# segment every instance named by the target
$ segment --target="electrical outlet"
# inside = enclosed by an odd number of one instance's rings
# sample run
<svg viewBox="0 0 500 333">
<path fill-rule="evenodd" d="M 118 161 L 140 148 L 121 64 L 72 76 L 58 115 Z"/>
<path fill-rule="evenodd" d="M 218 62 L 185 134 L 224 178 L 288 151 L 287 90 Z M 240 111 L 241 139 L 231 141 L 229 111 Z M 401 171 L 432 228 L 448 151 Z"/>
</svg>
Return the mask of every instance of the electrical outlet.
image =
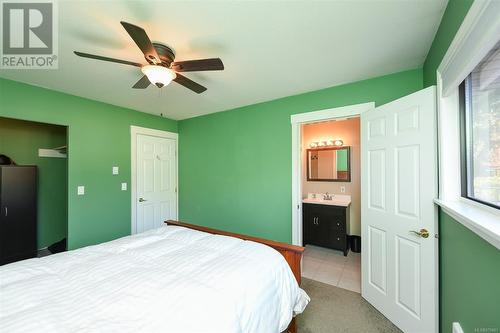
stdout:
<svg viewBox="0 0 500 333">
<path fill-rule="evenodd" d="M 113 168 L 112 166 L 112 174 L 114 175 L 118 175 L 119 173 L 119 168 L 118 166 L 114 166 Z"/>
<path fill-rule="evenodd" d="M 127 189 L 127 183 L 121 183 L 121 189 L 122 191 L 126 191 Z"/>
<path fill-rule="evenodd" d="M 78 186 L 77 189 L 77 195 L 84 195 L 85 193 L 85 187 L 83 186 Z"/>
<path fill-rule="evenodd" d="M 453 322 L 452 325 L 452 333 L 464 333 L 464 332 L 460 324 L 461 323 L 455 322 Z"/>
<path fill-rule="evenodd" d="M 340 192 L 343 193 L 345 193 L 345 186 L 341 186 L 340 188 Z"/>
</svg>

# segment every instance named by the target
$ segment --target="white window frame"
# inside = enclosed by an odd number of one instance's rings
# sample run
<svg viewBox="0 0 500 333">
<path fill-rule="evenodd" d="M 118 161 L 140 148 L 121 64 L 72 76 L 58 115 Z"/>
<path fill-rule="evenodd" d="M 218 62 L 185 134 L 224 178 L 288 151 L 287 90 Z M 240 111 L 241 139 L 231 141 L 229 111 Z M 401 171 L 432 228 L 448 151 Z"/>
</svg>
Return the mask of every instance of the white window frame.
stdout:
<svg viewBox="0 0 500 333">
<path fill-rule="evenodd" d="M 500 35 L 500 19 L 498 15 L 500 11 L 500 1 L 492 0 L 475 0 L 437 70 L 439 160 L 439 198 L 434 201 L 449 215 L 500 250 L 500 210 L 463 197 L 461 192 L 459 104 L 458 87 L 461 83 L 496 44 Z"/>
</svg>

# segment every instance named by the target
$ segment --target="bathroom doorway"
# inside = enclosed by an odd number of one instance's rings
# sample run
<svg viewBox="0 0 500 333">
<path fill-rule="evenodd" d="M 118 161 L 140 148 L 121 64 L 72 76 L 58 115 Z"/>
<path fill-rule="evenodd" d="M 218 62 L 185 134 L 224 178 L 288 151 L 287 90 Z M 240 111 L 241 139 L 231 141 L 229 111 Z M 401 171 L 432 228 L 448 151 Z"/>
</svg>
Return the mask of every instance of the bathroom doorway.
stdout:
<svg viewBox="0 0 500 333">
<path fill-rule="evenodd" d="M 361 293 L 361 207 L 360 114 L 374 107 L 373 103 L 356 105 L 314 112 L 292 116 L 293 164 L 292 175 L 293 207 L 293 243 L 305 247 L 302 264 L 302 277 L 311 279 L 356 292 Z"/>
<path fill-rule="evenodd" d="M 347 118 L 335 119 L 301 125 L 302 167 L 302 214 L 303 244 L 306 248 L 303 259 L 304 263 L 302 273 L 304 277 L 357 292 L 361 292 L 361 260 L 359 242 L 361 233 L 360 222 L 361 205 L 360 196 L 360 120 L 359 115 Z"/>
</svg>

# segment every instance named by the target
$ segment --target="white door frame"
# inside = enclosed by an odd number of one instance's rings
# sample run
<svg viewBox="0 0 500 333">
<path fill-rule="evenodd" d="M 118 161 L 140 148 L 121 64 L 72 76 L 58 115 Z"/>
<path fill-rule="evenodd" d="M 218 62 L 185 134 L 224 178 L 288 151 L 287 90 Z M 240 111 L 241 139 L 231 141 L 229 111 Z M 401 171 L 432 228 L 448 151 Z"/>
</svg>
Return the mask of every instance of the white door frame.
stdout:
<svg viewBox="0 0 500 333">
<path fill-rule="evenodd" d="M 292 133 L 292 244 L 302 246 L 302 193 L 302 167 L 301 154 L 302 150 L 301 143 L 301 126 L 305 124 L 335 119 L 358 116 L 362 113 L 375 108 L 375 102 L 364 103 L 328 109 L 291 115 Z"/>
<path fill-rule="evenodd" d="M 131 234 L 136 234 L 136 210 L 137 196 L 136 171 L 137 135 L 144 135 L 163 138 L 170 139 L 175 141 L 175 160 L 176 200 L 176 204 L 177 206 L 175 219 L 178 219 L 178 206 L 179 208 L 178 198 L 178 133 L 159 130 L 136 126 L 130 126 L 131 140 Z"/>
</svg>

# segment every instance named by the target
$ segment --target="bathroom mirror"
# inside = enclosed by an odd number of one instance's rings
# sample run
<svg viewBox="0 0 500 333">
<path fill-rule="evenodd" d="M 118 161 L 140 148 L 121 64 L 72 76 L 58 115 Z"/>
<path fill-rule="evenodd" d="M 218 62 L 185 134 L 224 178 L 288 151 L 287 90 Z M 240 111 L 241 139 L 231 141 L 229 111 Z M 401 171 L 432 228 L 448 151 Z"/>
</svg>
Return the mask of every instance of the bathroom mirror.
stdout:
<svg viewBox="0 0 500 333">
<path fill-rule="evenodd" d="M 350 147 L 347 146 L 343 147 L 328 147 L 311 149 L 307 149 L 307 181 L 320 181 L 343 182 L 350 182 Z"/>
</svg>

